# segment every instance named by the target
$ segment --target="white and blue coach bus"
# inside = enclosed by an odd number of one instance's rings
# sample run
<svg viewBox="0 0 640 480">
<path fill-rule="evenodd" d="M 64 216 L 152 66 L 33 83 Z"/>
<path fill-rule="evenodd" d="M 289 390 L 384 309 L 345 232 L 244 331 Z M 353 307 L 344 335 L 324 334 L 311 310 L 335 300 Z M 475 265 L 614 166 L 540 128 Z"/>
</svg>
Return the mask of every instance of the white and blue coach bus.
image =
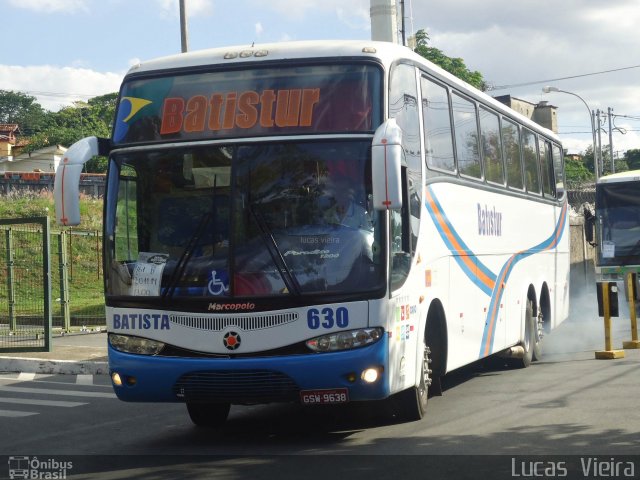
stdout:
<svg viewBox="0 0 640 480">
<path fill-rule="evenodd" d="M 420 419 L 425 413 L 428 393 L 446 373 L 492 354 L 507 354 L 523 367 L 540 356 L 540 337 L 568 317 L 569 262 L 567 209 L 561 144 L 556 136 L 401 46 L 367 41 L 287 43 L 192 52 L 146 62 L 132 68 L 123 80 L 111 139 L 86 138 L 71 146 L 56 174 L 57 222 L 70 226 L 80 222 L 77 182 L 84 163 L 97 153 L 110 157 L 104 213 L 105 290 L 111 379 L 118 397 L 124 401 L 184 402 L 195 425 L 216 426 L 226 421 L 230 405 L 281 402 L 330 404 L 390 398 L 400 419 Z"/>
</svg>

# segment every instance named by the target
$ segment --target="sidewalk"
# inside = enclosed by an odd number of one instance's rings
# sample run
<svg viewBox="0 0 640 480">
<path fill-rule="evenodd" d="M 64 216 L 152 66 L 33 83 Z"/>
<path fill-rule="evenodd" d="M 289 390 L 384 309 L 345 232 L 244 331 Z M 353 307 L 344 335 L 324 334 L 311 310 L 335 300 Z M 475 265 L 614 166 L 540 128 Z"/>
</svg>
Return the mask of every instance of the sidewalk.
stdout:
<svg viewBox="0 0 640 480">
<path fill-rule="evenodd" d="M 13 372 L 51 374 L 108 374 L 107 343 L 107 332 L 94 332 L 92 333 L 78 333 L 52 337 L 52 352 L 30 352 L 0 353 L 0 372 Z"/>
</svg>

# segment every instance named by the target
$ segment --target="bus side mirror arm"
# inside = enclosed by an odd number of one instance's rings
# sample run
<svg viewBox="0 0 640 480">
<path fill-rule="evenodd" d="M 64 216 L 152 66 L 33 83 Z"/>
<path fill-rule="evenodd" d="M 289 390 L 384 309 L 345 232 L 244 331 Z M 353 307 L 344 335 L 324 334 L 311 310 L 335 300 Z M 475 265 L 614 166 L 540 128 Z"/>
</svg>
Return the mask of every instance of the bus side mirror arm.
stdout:
<svg viewBox="0 0 640 480">
<path fill-rule="evenodd" d="M 84 164 L 90 159 L 97 155 L 108 156 L 110 147 L 109 139 L 94 137 L 84 138 L 74 143 L 66 152 L 55 173 L 54 192 L 54 199 L 56 215 L 56 220 L 59 225 L 68 226 L 78 225 L 80 221 L 79 194 L 79 183 Z"/>
<path fill-rule="evenodd" d="M 376 130 L 372 143 L 372 188 L 373 206 L 375 210 L 396 210 L 402 208 L 402 180 L 401 169 L 404 153 L 402 145 L 402 131 L 394 119 L 389 119 Z"/>
<path fill-rule="evenodd" d="M 585 239 L 593 248 L 597 245 L 594 241 L 594 229 L 596 216 L 588 209 L 586 207 L 584 210 L 584 229 Z"/>
</svg>

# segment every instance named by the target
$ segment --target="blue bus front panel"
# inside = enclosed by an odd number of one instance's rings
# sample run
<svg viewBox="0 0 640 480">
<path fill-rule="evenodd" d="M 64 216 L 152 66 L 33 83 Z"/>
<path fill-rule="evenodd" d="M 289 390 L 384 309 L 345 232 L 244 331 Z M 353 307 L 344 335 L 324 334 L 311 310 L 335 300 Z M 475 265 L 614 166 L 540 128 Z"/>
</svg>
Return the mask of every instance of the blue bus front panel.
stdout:
<svg viewBox="0 0 640 480">
<path fill-rule="evenodd" d="M 109 363 L 112 376 L 117 373 L 122 381 L 122 386 L 113 385 L 119 400 L 135 402 L 223 402 L 243 404 L 298 401 L 301 391 L 339 390 L 348 392 L 348 401 L 374 400 L 389 397 L 388 352 L 388 338 L 384 335 L 379 341 L 369 346 L 341 352 L 267 357 L 220 358 L 167 357 L 138 355 L 120 352 L 109 345 Z M 362 372 L 372 368 L 379 370 L 378 380 L 369 384 L 362 379 Z"/>
</svg>

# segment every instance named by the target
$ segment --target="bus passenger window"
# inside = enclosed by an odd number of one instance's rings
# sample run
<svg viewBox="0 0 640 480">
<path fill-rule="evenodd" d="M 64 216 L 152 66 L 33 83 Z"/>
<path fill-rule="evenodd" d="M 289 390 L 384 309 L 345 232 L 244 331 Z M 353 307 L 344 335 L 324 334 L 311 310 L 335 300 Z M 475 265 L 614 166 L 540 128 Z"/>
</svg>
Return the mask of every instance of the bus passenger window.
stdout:
<svg viewBox="0 0 640 480">
<path fill-rule="evenodd" d="M 521 161 L 521 149 L 519 131 L 516 124 L 505 118 L 503 118 L 501 131 L 504 151 L 507 177 L 507 181 L 508 187 L 513 189 L 522 190 L 524 186 L 523 181 L 523 173 Z"/>
<path fill-rule="evenodd" d="M 456 145 L 456 149 L 459 171 L 463 175 L 479 179 L 482 178 L 482 171 L 478 140 L 478 128 L 476 118 L 476 107 L 474 103 L 454 93 L 453 98 L 453 113 Z"/>
<path fill-rule="evenodd" d="M 525 183 L 528 192 L 537 194 L 541 194 L 541 188 L 538 167 L 538 158 L 536 137 L 534 133 L 524 128 L 523 133 L 523 147 L 524 161 Z"/>
<path fill-rule="evenodd" d="M 554 144 L 552 146 L 552 154 L 554 173 L 555 184 L 556 182 L 555 189 L 557 198 L 562 198 L 565 192 L 564 187 L 564 172 L 563 151 L 558 145 Z"/>
<path fill-rule="evenodd" d="M 555 185 L 553 181 L 553 162 L 551 156 L 551 150 L 549 142 L 539 138 L 539 150 L 540 168 L 543 192 L 545 197 L 551 197 L 555 196 Z"/>
<path fill-rule="evenodd" d="M 481 134 L 480 138 L 481 142 L 482 152 L 485 164 L 485 174 L 487 181 L 501 185 L 504 185 L 504 178 L 502 158 L 502 147 L 500 138 L 499 121 L 497 115 L 483 108 L 480 108 L 480 124 Z"/>
<path fill-rule="evenodd" d="M 447 89 L 422 76 L 421 80 L 422 98 L 422 112 L 424 123 L 425 152 L 427 165 L 431 168 L 454 172 L 455 168 L 450 112 L 449 97 Z"/>
</svg>

